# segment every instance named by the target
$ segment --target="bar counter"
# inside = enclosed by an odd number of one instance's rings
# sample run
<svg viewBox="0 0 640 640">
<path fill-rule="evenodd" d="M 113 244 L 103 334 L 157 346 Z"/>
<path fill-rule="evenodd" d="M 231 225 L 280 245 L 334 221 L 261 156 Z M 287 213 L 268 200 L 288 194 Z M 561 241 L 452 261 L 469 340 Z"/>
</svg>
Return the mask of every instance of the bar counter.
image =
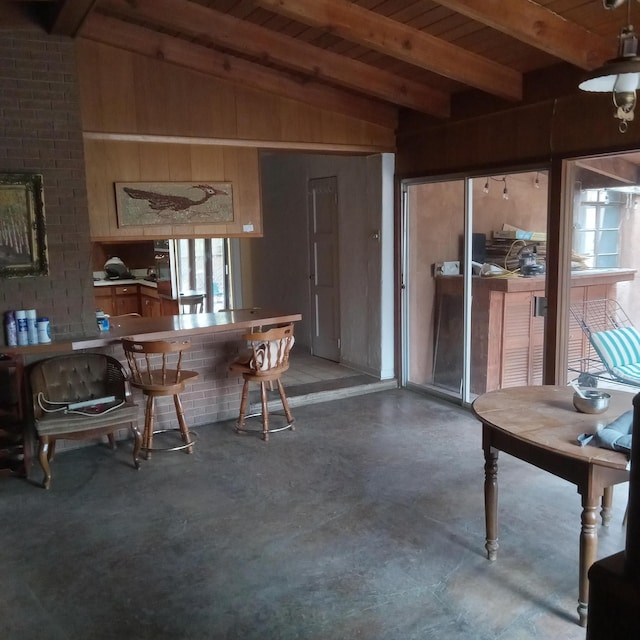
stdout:
<svg viewBox="0 0 640 640">
<path fill-rule="evenodd" d="M 23 356 L 42 355 L 87 349 L 93 349 L 119 344 L 121 337 L 134 336 L 140 339 L 165 339 L 241 330 L 245 331 L 257 326 L 295 322 L 301 320 L 301 313 L 284 313 L 260 308 L 210 313 L 190 314 L 156 317 L 146 317 L 124 316 L 111 318 L 109 331 L 101 332 L 96 331 L 96 335 L 67 341 L 54 341 L 50 343 L 15 347 L 1 347 L 3 353 Z"/>
<path fill-rule="evenodd" d="M 55 355 L 84 350 L 103 352 L 113 356 L 124 363 L 126 359 L 121 344 L 121 337 L 128 336 L 150 340 L 188 338 L 192 347 L 184 353 L 183 368 L 197 371 L 200 375 L 181 395 L 186 420 L 190 427 L 238 418 L 243 379 L 229 370 L 229 365 L 246 345 L 241 336 L 254 328 L 299 321 L 302 315 L 298 313 L 286 313 L 263 309 L 242 310 L 160 317 L 112 317 L 110 330 L 95 335 L 71 341 L 55 341 L 50 344 L 0 348 L 4 353 L 19 354 L 27 364 Z M 172 397 L 157 398 L 156 423 L 159 429 L 177 426 Z M 139 390 L 133 389 L 134 397 L 140 408 L 139 425 L 144 425 L 144 400 Z M 88 441 L 60 441 L 59 448 L 72 448 L 92 443 Z M 130 437 L 127 429 L 117 435 L 118 439 Z"/>
</svg>

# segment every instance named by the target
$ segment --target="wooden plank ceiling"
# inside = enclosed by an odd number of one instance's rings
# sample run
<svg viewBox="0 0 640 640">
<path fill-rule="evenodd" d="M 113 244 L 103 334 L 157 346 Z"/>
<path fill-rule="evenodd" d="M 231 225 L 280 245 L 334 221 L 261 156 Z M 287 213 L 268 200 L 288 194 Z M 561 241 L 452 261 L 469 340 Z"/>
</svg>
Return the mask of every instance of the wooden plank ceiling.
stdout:
<svg viewBox="0 0 640 640">
<path fill-rule="evenodd" d="M 36 7 L 50 32 L 94 40 L 141 53 L 233 81 L 379 122 L 386 120 L 390 110 L 409 109 L 441 120 L 455 116 L 455 105 L 489 95 L 496 109 L 528 99 L 527 86 L 544 86 L 546 80 L 556 93 L 574 93 L 579 76 L 616 56 L 619 29 L 627 23 L 628 13 L 640 15 L 640 5 L 633 0 L 614 10 L 606 10 L 601 0 L 126 0 L 41 0 L 37 2 L 13 1 L 13 5 Z M 557 77 L 571 79 L 558 84 Z"/>
</svg>

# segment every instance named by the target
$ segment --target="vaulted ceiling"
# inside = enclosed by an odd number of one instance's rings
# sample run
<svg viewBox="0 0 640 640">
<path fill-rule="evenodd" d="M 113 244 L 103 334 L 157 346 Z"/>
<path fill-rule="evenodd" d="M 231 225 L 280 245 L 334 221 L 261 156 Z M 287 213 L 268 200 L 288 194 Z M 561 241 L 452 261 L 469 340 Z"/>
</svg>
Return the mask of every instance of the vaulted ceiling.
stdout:
<svg viewBox="0 0 640 640">
<path fill-rule="evenodd" d="M 26 11 L 50 32 L 89 39 L 158 58 L 228 80 L 375 121 L 382 121 L 402 107 L 438 119 L 452 118 L 472 104 L 489 104 L 495 110 L 546 94 L 561 94 L 576 91 L 577 78 L 616 55 L 618 33 L 629 17 L 640 17 L 640 4 L 631 0 L 614 10 L 606 10 L 600 0 L 243 0 L 11 0 L 5 13 L 0 12 L 0 25 Z"/>
</svg>

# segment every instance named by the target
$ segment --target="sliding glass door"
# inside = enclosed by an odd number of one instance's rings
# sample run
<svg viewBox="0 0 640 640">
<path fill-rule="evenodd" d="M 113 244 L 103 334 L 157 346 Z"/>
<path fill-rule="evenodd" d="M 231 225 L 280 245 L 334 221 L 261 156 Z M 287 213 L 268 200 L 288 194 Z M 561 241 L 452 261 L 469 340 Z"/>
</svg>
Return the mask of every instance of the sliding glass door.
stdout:
<svg viewBox="0 0 640 640">
<path fill-rule="evenodd" d="M 479 394 L 504 387 L 542 383 L 544 336 L 546 237 L 548 200 L 546 171 L 529 171 L 454 180 L 425 182 L 411 181 L 403 184 L 403 289 L 402 316 L 403 322 L 402 381 L 405 386 L 427 389 L 469 403 Z"/>
</svg>

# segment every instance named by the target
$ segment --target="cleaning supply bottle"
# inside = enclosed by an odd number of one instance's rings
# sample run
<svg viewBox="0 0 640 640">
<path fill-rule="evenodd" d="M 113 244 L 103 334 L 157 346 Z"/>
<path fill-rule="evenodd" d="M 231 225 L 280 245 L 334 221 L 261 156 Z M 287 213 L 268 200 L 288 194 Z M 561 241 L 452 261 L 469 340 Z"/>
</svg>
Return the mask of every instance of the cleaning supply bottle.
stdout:
<svg viewBox="0 0 640 640">
<path fill-rule="evenodd" d="M 5 326 L 6 346 L 17 346 L 17 325 L 14 311 L 6 311 L 5 314 Z"/>
</svg>

